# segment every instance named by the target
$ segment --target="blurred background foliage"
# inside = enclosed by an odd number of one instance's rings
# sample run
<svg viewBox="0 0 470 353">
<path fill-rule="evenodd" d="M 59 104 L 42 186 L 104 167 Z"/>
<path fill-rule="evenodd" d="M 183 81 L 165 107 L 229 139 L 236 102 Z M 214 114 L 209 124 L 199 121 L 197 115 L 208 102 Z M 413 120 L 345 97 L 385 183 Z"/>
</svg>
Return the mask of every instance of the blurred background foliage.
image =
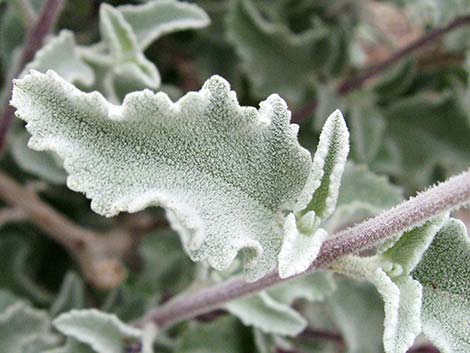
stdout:
<svg viewBox="0 0 470 353">
<path fill-rule="evenodd" d="M 205 79 L 216 73 L 229 80 L 242 105 L 255 105 L 271 93 L 278 93 L 289 103 L 293 121 L 300 124 L 299 138 L 302 145 L 313 151 L 321 128 L 327 116 L 337 107 L 342 110 L 351 133 L 351 161 L 342 190 L 344 202 L 341 215 L 356 221 L 393 205 L 389 204 L 467 168 L 470 164 L 470 2 L 463 0 L 370 1 L 344 0 L 202 0 L 193 2 L 205 10 L 211 21 L 208 27 L 165 34 L 145 48 L 145 58 L 156 66 L 161 76 L 161 86 L 152 89 L 166 91 L 174 100 L 190 90 L 198 90 Z M 149 307 L 165 300 L 189 286 L 197 288 L 215 280 L 206 266 L 192 263 L 182 250 L 178 238 L 168 227 L 160 210 L 149 210 L 133 218 L 125 215 L 112 219 L 104 219 L 90 211 L 88 199 L 65 188 L 65 172 L 55 155 L 31 151 L 25 146 L 28 136 L 22 124 L 15 121 L 1 164 L 1 169 L 37 193 L 53 207 L 80 225 L 104 232 L 119 227 L 139 228 L 138 244 L 126 258 L 127 279 L 114 289 L 100 290 L 83 281 L 70 255 L 23 218 L 20 211 L 13 217 L 5 206 L 0 212 L 0 308 L 5 308 L 11 295 L 50 312 L 51 318 L 71 308 L 96 307 L 117 314 L 124 321 L 135 319 Z M 368 285 L 342 280 L 336 284 L 340 289 L 327 299 L 316 297 L 310 305 L 302 294 L 293 306 L 303 313 L 312 329 L 293 339 L 262 332 L 259 328 L 249 329 L 232 316 L 217 314 L 180 325 L 158 340 L 158 352 L 207 352 L 207 346 L 218 352 L 334 352 L 347 346 L 349 352 L 380 352 L 383 308 L 375 290 Z M 82 49 L 103 39 L 99 26 L 100 0 L 67 1 L 58 23 L 56 33 L 63 29 L 73 32 L 75 44 L 70 42 L 81 58 L 71 57 L 74 71 L 84 61 L 91 69 L 84 68 L 83 76 L 70 79 L 85 90 L 98 89 L 110 99 L 120 101 L 125 93 L 143 85 L 115 79 L 113 89 L 106 91 L 104 75 Z M 2 102 L 6 99 L 26 33 L 25 19 L 16 1 L 0 1 L 0 70 Z M 447 34 L 431 39 L 427 45 L 400 57 L 397 62 L 382 68 L 368 80 L 357 84 L 354 80 L 358 75 L 385 62 L 393 55 L 420 38 L 453 23 L 457 17 L 466 21 Z M 364 190 L 360 200 L 348 200 L 348 188 Z M 332 230 L 349 224 L 343 219 L 333 216 Z M 139 4 L 139 1 L 108 1 L 109 5 Z M 33 8 L 38 12 L 45 0 L 32 0 Z M 341 336 L 321 337 L 317 332 L 339 332 Z M 386 203 L 373 195 L 385 192 L 390 194 Z M 94 84 L 87 85 L 88 70 L 93 70 Z M 348 207 L 355 201 L 363 202 L 367 207 Z M 272 319 L 280 313 L 269 312 L 267 317 Z M 367 303 L 359 294 L 365 292 Z M 58 61 L 70 60 L 60 56 Z"/>
</svg>

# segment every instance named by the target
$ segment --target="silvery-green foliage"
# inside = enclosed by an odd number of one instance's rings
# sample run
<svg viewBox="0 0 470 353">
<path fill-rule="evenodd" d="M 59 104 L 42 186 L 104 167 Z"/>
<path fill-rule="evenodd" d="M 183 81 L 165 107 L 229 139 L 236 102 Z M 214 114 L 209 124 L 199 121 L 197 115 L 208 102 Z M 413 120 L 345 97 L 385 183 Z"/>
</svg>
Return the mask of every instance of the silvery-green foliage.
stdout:
<svg viewBox="0 0 470 353">
<path fill-rule="evenodd" d="M 41 72 L 45 72 L 49 69 L 52 69 L 63 78 L 69 82 L 75 82 L 89 87 L 94 81 L 94 74 L 91 68 L 81 57 L 75 42 L 74 34 L 70 31 L 66 30 L 62 30 L 57 36 L 50 39 L 36 54 L 33 61 L 28 64 L 23 71 L 23 75 L 34 69 Z"/>
<path fill-rule="evenodd" d="M 42 353 L 95 353 L 97 352 L 92 349 L 91 349 L 89 345 L 81 343 L 73 339 L 68 338 L 66 343 L 65 345 L 55 348 L 41 352 Z"/>
<path fill-rule="evenodd" d="M 328 236 L 327 232 L 319 227 L 334 211 L 338 196 L 339 188 L 349 149 L 349 133 L 341 112 L 337 110 L 331 114 L 324 125 L 314 157 L 310 174 L 305 186 L 303 194 L 298 207 L 301 211 L 289 214 L 284 221 L 284 237 L 279 256 L 279 274 L 281 278 L 286 278 L 305 271 L 316 258 L 323 242 Z"/>
<path fill-rule="evenodd" d="M 401 189 L 393 184 L 384 176 L 378 175 L 369 170 L 365 165 L 358 165 L 350 162 L 346 164 L 342 179 L 335 211 L 331 217 L 325 224 L 325 228 L 330 232 L 343 228 L 355 223 L 359 222 L 384 210 L 392 207 L 403 200 L 403 193 Z"/>
<path fill-rule="evenodd" d="M 461 221 L 454 219 L 449 219 L 435 237 L 420 263 L 416 267 L 412 273 L 413 278 L 419 281 L 423 288 L 423 303 L 421 313 L 421 317 L 424 334 L 439 348 L 442 353 L 462 353 L 470 351 L 470 327 L 469 323 L 470 313 L 470 272 L 468 264 L 470 260 L 470 243 L 466 227 Z"/>
<path fill-rule="evenodd" d="M 39 339 L 44 338 L 50 334 L 50 320 L 45 312 L 33 308 L 21 302 L 15 302 L 17 303 L 7 306 L 0 314 L 0 351 L 3 353 L 14 353 L 23 352 L 28 349 L 33 342 L 39 343 Z"/>
<path fill-rule="evenodd" d="M 294 301 L 302 299 L 311 302 L 324 301 L 336 288 L 335 283 L 332 277 L 327 273 L 318 272 L 292 281 L 287 284 L 282 284 L 268 290 L 259 294 L 254 295 L 248 298 L 230 302 L 225 307 L 229 312 L 236 316 L 246 325 L 255 327 L 265 333 L 289 336 L 295 336 L 305 329 L 307 324 L 306 319 L 297 311 L 290 307 Z"/>
<path fill-rule="evenodd" d="M 383 330 L 383 322 L 384 318 L 383 305 L 381 300 L 375 289 L 370 284 L 362 282 L 354 282 L 350 280 L 343 279 L 337 281 L 338 289 L 327 300 L 334 321 L 338 327 L 345 341 L 347 349 L 346 353 L 378 353 L 383 352 L 383 346 L 381 338 Z"/>
<path fill-rule="evenodd" d="M 231 8 L 227 20 L 228 34 L 242 60 L 242 65 L 250 80 L 259 94 L 264 95 L 276 92 L 295 102 L 301 101 L 305 88 L 313 78 L 314 62 L 311 58 L 311 54 L 314 50 L 314 44 L 328 33 L 323 30 L 310 30 L 300 34 L 293 33 L 282 23 L 271 23 L 265 20 L 250 0 L 236 0 L 231 2 Z"/>
<path fill-rule="evenodd" d="M 73 310 L 67 313 L 62 314 L 53 321 L 54 326 L 63 334 L 89 346 L 97 353 L 125 353 L 128 348 L 141 344 L 143 344 L 143 331 L 125 324 L 115 315 L 106 313 L 93 309 L 86 310 Z M 144 348 L 143 353 L 151 353 L 154 351 L 148 346 Z"/>
<path fill-rule="evenodd" d="M 51 71 L 45 74 L 35 72 L 15 82 L 12 103 L 17 109 L 18 116 L 27 121 L 27 129 L 32 135 L 28 146 L 38 150 L 53 150 L 59 154 L 69 175 L 67 183 L 71 189 L 83 192 L 92 200 L 91 208 L 102 215 L 112 216 L 122 211 L 135 212 L 152 205 L 162 205 L 167 211 L 168 219 L 180 234 L 186 249 L 194 260 L 206 259 L 216 269 L 227 268 L 239 251 L 243 250 L 247 279 L 255 280 L 274 268 L 281 245 L 283 213 L 295 208 L 310 172 L 311 162 L 309 153 L 297 143 L 297 127 L 289 124 L 289 112 L 284 101 L 275 94 L 260 104 L 260 109 L 240 107 L 227 82 L 218 76 L 210 78 L 200 91 L 187 94 L 176 103 L 171 102 L 165 93 L 138 92 L 128 95 L 122 107 L 109 104 L 99 93 L 84 94 Z M 339 113 L 335 113 L 334 123 L 339 120 Z M 330 201 L 326 201 L 327 208 L 335 204 Z M 335 168 L 329 175 L 338 176 Z M 332 179 L 332 186 L 339 181 Z"/>
<path fill-rule="evenodd" d="M 415 0 L 415 1 L 408 3 L 406 7 L 408 12 L 415 21 L 420 21 L 422 24 L 436 26 L 441 25 L 445 25 L 457 16 L 460 16 L 470 14 L 470 1 L 466 0 Z"/>
<path fill-rule="evenodd" d="M 384 301 L 384 309 L 385 313 L 383 342 L 386 353 L 405 353 L 411 347 L 422 328 L 420 316 L 422 307 L 423 296 L 421 283 L 413 278 L 412 272 L 419 262 L 446 219 L 448 215 L 443 215 L 427 222 L 423 225 L 401 235 L 397 241 L 379 249 L 376 255 L 369 257 L 363 257 L 351 256 L 340 259 L 332 267 L 353 277 L 367 280 L 374 284 Z"/>
<path fill-rule="evenodd" d="M 59 157 L 53 152 L 44 153 L 33 150 L 26 145 L 30 137 L 27 131 L 22 127 L 16 127 L 12 132 L 11 153 L 18 166 L 25 171 L 41 178 L 52 184 L 64 184 L 66 180 L 67 175 L 62 166 L 62 163 Z"/>
<path fill-rule="evenodd" d="M 68 272 L 65 277 L 63 281 L 62 285 L 55 299 L 50 308 L 50 314 L 52 318 L 64 312 L 69 311 L 73 309 L 83 309 L 86 305 L 85 294 L 85 290 L 83 280 L 74 272 Z"/>
</svg>

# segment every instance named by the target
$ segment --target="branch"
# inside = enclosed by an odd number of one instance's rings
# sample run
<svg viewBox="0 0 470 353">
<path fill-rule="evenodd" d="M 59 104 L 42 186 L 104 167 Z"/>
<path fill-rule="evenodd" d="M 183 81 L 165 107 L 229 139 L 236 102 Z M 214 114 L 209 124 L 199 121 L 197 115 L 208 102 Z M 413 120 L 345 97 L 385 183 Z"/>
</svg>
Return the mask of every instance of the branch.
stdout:
<svg viewBox="0 0 470 353">
<path fill-rule="evenodd" d="M 52 30 L 53 27 L 56 22 L 64 3 L 64 0 L 47 0 L 43 7 L 42 11 L 35 25 L 28 31 L 25 45 L 16 70 L 15 77 L 19 76 L 26 65 L 28 63 L 33 59 L 37 51 L 41 48 L 46 37 Z M 4 150 L 6 143 L 6 139 L 11 125 L 14 118 L 14 108 L 9 103 L 11 96 L 11 82 L 8 84 L 10 93 L 4 103 L 5 106 L 0 123 L 0 153 Z"/>
<path fill-rule="evenodd" d="M 325 267 L 341 257 L 371 248 L 397 235 L 409 230 L 442 213 L 459 207 L 470 202 L 470 171 L 467 171 L 444 182 L 416 196 L 384 213 L 350 228 L 334 234 L 331 238 L 324 242 L 319 255 L 304 274 L 312 273 L 319 268 Z M 238 277 L 202 290 L 177 297 L 160 307 L 153 309 L 140 320 L 139 325 L 149 322 L 153 322 L 163 329 L 185 320 L 208 312 L 221 307 L 227 302 L 248 296 L 297 277 L 297 276 L 282 280 L 275 271 L 255 282 L 249 283 Z"/>
<path fill-rule="evenodd" d="M 120 260 L 124 257 L 127 250 L 132 247 L 132 240 L 128 233 L 119 229 L 103 235 L 99 235 L 74 223 L 41 200 L 34 191 L 22 186 L 6 175 L 0 172 L 0 198 L 15 210 L 20 210 L 23 216 L 32 222 L 48 236 L 65 248 L 78 263 L 85 277 L 90 283 L 99 288 L 113 288 L 124 280 L 126 272 Z"/>
<path fill-rule="evenodd" d="M 381 74 L 389 68 L 404 58 L 416 51 L 438 40 L 445 35 L 452 31 L 461 27 L 470 25 L 470 15 L 469 15 L 456 18 L 446 26 L 429 32 L 403 48 L 399 50 L 383 61 L 383 62 L 364 70 L 363 72 L 352 78 L 344 80 L 337 88 L 337 93 L 340 95 L 346 95 L 355 90 L 361 88 L 366 81 Z M 292 122 L 297 123 L 301 123 L 309 118 L 310 115 L 315 108 L 317 103 L 316 100 L 312 100 L 303 107 L 293 114 Z"/>
</svg>

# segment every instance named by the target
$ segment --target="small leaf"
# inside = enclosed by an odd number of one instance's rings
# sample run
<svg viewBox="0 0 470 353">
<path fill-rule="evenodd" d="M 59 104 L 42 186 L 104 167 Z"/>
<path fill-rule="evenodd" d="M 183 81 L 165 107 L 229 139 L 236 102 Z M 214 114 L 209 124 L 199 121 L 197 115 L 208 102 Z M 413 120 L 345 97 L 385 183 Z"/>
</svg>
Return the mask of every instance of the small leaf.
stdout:
<svg viewBox="0 0 470 353">
<path fill-rule="evenodd" d="M 93 309 L 88 310 L 74 310 L 63 314 L 53 321 L 54 326 L 62 333 L 69 337 L 73 338 L 80 342 L 88 344 L 91 347 L 98 353 L 124 353 L 126 348 L 133 343 L 138 343 L 142 336 L 142 331 L 122 323 L 115 315 L 106 313 Z"/>
<path fill-rule="evenodd" d="M 132 29 L 123 16 L 118 10 L 107 4 L 103 4 L 100 8 L 100 30 L 103 38 L 110 50 L 113 61 L 112 70 L 119 78 L 130 80 L 135 80 L 140 83 L 145 87 L 155 88 L 159 86 L 161 81 L 159 73 L 154 64 L 147 60 L 138 45 L 136 36 Z"/>
<path fill-rule="evenodd" d="M 323 229 L 315 229 L 315 227 L 309 226 L 309 229 L 303 230 L 302 226 L 297 224 L 294 214 L 289 214 L 286 219 L 284 225 L 284 237 L 278 259 L 279 263 L 279 276 L 282 278 L 287 278 L 305 271 L 317 257 L 323 242 L 328 236 L 328 233 Z M 310 216 L 315 218 L 316 216 L 313 210 L 301 217 L 298 223 L 302 224 L 302 220 Z"/>
<path fill-rule="evenodd" d="M 368 279 L 374 284 L 384 300 L 385 319 L 384 320 L 384 333 L 383 340 L 386 353 L 406 353 L 408 349 L 412 346 L 416 338 L 421 331 L 421 324 L 420 317 L 422 294 L 422 288 L 420 284 L 409 276 L 402 276 L 391 279 L 382 269 L 378 268 L 374 273 L 368 276 Z"/>
<path fill-rule="evenodd" d="M 63 312 L 69 311 L 73 309 L 80 309 L 84 308 L 86 304 L 85 299 L 85 292 L 83 280 L 74 272 L 68 272 L 65 277 L 58 295 L 57 296 L 50 309 L 50 315 L 54 317 Z"/>
<path fill-rule="evenodd" d="M 263 292 L 250 297 L 230 302 L 225 307 L 228 311 L 239 318 L 245 325 L 254 326 L 267 333 L 271 333 L 283 335 L 295 336 L 303 330 L 306 326 L 306 320 L 296 311 L 286 304 L 281 303 L 274 300 L 267 293 Z"/>
<path fill-rule="evenodd" d="M 0 313 L 0 352 L 5 353 L 14 353 L 23 352 L 23 349 L 32 341 L 48 334 L 50 327 L 50 322 L 48 317 L 45 312 L 30 308 L 30 307 L 23 303 L 15 303 L 17 304 L 10 305 L 4 312 Z"/>
<path fill-rule="evenodd" d="M 470 243 L 465 226 L 461 221 L 454 219 L 449 219 L 436 236 L 421 261 L 411 275 L 423 285 L 423 303 L 421 315 L 423 330 L 424 334 L 437 346 L 442 353 L 465 353 L 470 351 L 470 266 Z"/>
<path fill-rule="evenodd" d="M 112 217 L 121 211 L 136 212 L 148 206 L 162 205 L 167 211 L 168 219 L 181 236 L 186 249 L 194 261 L 206 259 L 217 270 L 227 269 L 239 251 L 243 249 L 246 274 L 249 280 L 256 280 L 277 266 L 277 257 L 281 247 L 283 212 L 294 207 L 304 186 L 311 168 L 310 154 L 297 143 L 297 127 L 289 124 L 289 112 L 284 101 L 275 94 L 260 104 L 260 110 L 249 107 L 240 107 L 227 82 L 216 75 L 208 80 L 200 91 L 189 93 L 173 104 L 165 93 L 136 92 L 127 96 L 122 107 L 111 105 L 99 93 L 84 94 L 49 70 L 46 75 L 35 73 L 15 82 L 12 103 L 18 110 L 18 116 L 27 121 L 27 129 L 32 135 L 29 145 L 36 150 L 52 149 L 64 159 L 64 166 L 70 175 L 66 183 L 71 189 L 84 192 L 92 200 L 91 207 L 97 213 Z"/>
<path fill-rule="evenodd" d="M 349 149 L 349 133 L 343 117 L 340 111 L 336 110 L 328 118 L 322 130 L 317 149 L 314 156 L 311 172 L 306 188 L 306 193 L 312 195 L 311 200 L 307 206 L 306 210 L 313 210 L 317 216 L 324 220 L 330 216 L 334 210 L 336 205 L 342 175 L 344 170 Z"/>
<path fill-rule="evenodd" d="M 136 6 L 128 5 L 121 6 L 117 8 L 122 14 L 133 30 L 135 34 L 140 48 L 145 49 L 153 42 L 159 38 L 164 34 L 181 30 L 202 28 L 207 26 L 210 22 L 209 18 L 202 8 L 194 4 L 187 3 L 174 0 L 159 0 Z"/>
<path fill-rule="evenodd" d="M 80 83 L 86 86 L 90 86 L 94 80 L 94 74 L 90 66 L 83 61 L 80 56 L 77 49 L 73 33 L 67 30 L 62 30 L 59 35 L 51 39 L 37 52 L 33 61 L 27 65 L 23 71 L 23 75 L 33 69 L 45 73 L 48 69 L 52 69 L 69 82 L 75 82 Z"/>
</svg>

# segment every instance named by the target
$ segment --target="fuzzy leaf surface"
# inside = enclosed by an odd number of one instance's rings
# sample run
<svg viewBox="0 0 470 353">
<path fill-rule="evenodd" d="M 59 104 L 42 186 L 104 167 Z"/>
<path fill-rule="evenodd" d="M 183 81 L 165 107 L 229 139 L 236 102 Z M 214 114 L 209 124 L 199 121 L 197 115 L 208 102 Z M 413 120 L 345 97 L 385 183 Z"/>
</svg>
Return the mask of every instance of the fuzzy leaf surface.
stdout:
<svg viewBox="0 0 470 353">
<path fill-rule="evenodd" d="M 15 83 L 12 101 L 20 118 L 27 121 L 27 129 L 32 135 L 28 146 L 38 150 L 54 150 L 59 154 L 69 175 L 67 183 L 72 190 L 84 192 L 92 200 L 91 208 L 99 214 L 112 216 L 122 211 L 135 212 L 149 206 L 160 205 L 166 209 L 168 218 L 182 238 L 186 248 L 193 260 L 207 259 L 213 267 L 220 270 L 228 267 L 240 250 L 244 250 L 245 269 L 250 280 L 255 280 L 274 268 L 281 245 L 283 211 L 295 208 L 311 168 L 311 156 L 297 142 L 297 127 L 289 124 L 290 114 L 284 101 L 275 94 L 260 104 L 260 109 L 241 107 L 226 81 L 216 76 L 209 79 L 200 91 L 189 93 L 174 104 L 165 93 L 137 92 L 127 96 L 122 106 L 111 105 L 98 93 L 84 94 L 51 71 L 46 74 L 33 73 Z"/>
<path fill-rule="evenodd" d="M 461 221 L 454 219 L 449 219 L 437 234 L 423 258 L 412 274 L 414 278 L 420 282 L 423 287 L 423 303 L 421 315 L 424 334 L 444 353 L 461 353 L 470 352 L 470 270 L 468 265 L 470 261 L 470 244 L 466 228 Z"/>
</svg>

